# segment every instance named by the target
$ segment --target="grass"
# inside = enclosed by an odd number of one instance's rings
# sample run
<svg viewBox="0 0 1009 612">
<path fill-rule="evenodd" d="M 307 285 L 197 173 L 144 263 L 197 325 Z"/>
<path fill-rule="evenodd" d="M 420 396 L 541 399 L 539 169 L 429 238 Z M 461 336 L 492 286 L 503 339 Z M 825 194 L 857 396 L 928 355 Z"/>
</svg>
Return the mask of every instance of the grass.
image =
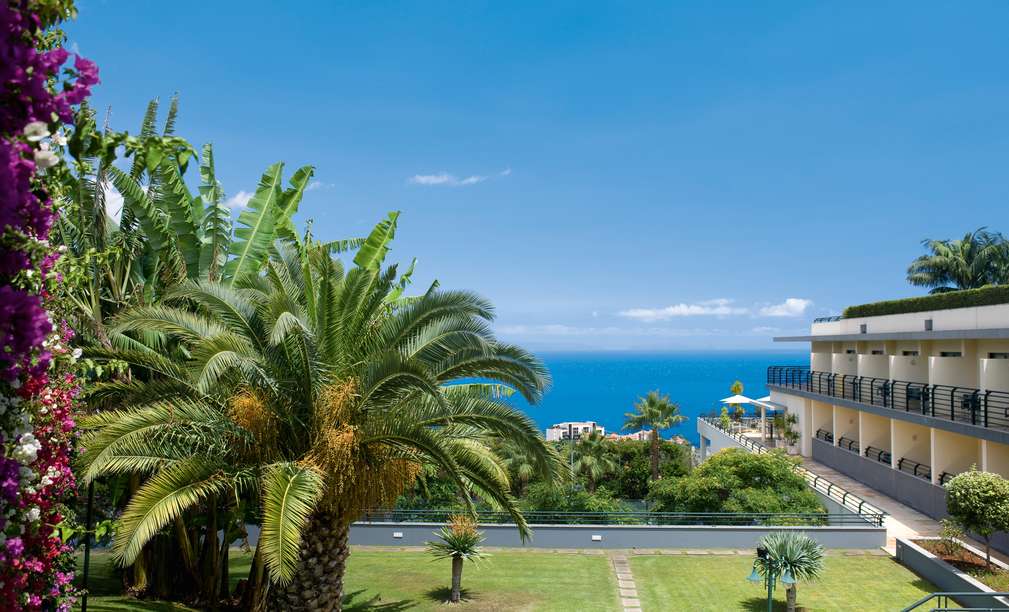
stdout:
<svg viewBox="0 0 1009 612">
<path fill-rule="evenodd" d="M 467 563 L 463 576 L 463 603 L 450 609 L 459 611 L 522 610 L 541 610 L 591 612 L 618 609 L 616 581 L 606 556 L 600 555 L 531 553 L 527 552 L 493 551 L 487 559 L 476 565 Z M 422 552 L 354 550 L 350 558 L 345 584 L 345 611 L 379 610 L 389 612 L 408 610 L 419 612 L 445 609 L 450 579 L 450 562 L 432 560 L 431 556 Z M 190 611 L 188 607 L 170 603 L 141 601 L 120 594 L 121 584 L 106 552 L 92 555 L 92 577 L 88 611 L 99 612 L 150 611 L 159 612 Z M 247 575 L 250 556 L 234 550 L 230 564 L 232 583 Z"/>
<path fill-rule="evenodd" d="M 756 585 L 745 580 L 752 569 L 752 558 L 746 556 L 640 555 L 632 557 L 630 562 L 644 610 L 688 609 L 693 611 L 766 610 L 766 591 L 761 584 Z M 899 610 L 930 593 L 940 590 L 887 556 L 864 555 L 850 556 L 831 554 L 825 560 L 825 573 L 819 581 L 798 584 L 797 604 L 809 610 Z M 775 591 L 775 610 L 785 610 L 785 590 L 779 587 Z"/>
</svg>

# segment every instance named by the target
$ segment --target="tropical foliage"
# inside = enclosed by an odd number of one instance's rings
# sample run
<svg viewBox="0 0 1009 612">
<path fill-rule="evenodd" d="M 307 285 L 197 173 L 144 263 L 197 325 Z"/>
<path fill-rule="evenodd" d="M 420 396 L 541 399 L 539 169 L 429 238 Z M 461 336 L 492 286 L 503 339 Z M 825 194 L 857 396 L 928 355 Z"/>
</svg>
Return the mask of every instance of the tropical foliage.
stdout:
<svg viewBox="0 0 1009 612">
<path fill-rule="evenodd" d="M 649 497 L 655 511 L 708 513 L 715 512 L 766 513 L 826 513 L 825 508 L 803 478 L 793 471 L 798 459 L 787 456 L 780 452 L 753 454 L 741 449 L 725 449 L 714 454 L 703 463 L 681 478 L 660 481 L 652 486 Z"/>
<path fill-rule="evenodd" d="M 602 434 L 597 430 L 580 438 L 575 445 L 574 454 L 573 471 L 577 474 L 585 477 L 589 493 L 595 491 L 598 481 L 603 478 L 615 473 L 619 465 L 607 447 L 607 442 Z"/>
<path fill-rule="evenodd" d="M 458 603 L 461 599 L 461 583 L 464 561 L 476 562 L 485 556 L 480 546 L 484 539 L 483 534 L 478 531 L 476 523 L 471 517 L 463 515 L 456 515 L 451 518 L 448 524 L 436 533 L 440 541 L 427 542 L 427 548 L 436 559 L 450 559 L 452 564 L 450 603 Z"/>
<path fill-rule="evenodd" d="M 659 431 L 681 424 L 687 420 L 686 416 L 679 414 L 679 406 L 671 401 L 668 395 L 661 395 L 659 390 L 651 391 L 643 398 L 639 398 L 635 405 L 636 412 L 625 414 L 624 429 L 633 429 L 650 428 L 651 454 L 651 471 L 653 480 L 658 480 L 661 475 L 659 469 Z"/>
<path fill-rule="evenodd" d="M 929 288 L 931 293 L 939 293 L 957 290 L 974 289 L 993 284 L 1005 284 L 1009 278 L 1009 245 L 1001 234 L 989 232 L 983 227 L 966 234 L 961 239 L 947 240 L 926 239 L 921 243 L 930 253 L 917 257 L 908 268 L 907 279 L 910 284 Z"/>
<path fill-rule="evenodd" d="M 786 583 L 786 599 L 788 612 L 795 612 L 797 601 L 797 583 L 801 581 L 811 581 L 820 577 L 824 570 L 824 548 L 808 535 L 798 532 L 774 532 L 761 539 L 760 546 L 766 551 L 765 555 L 756 559 L 753 564 L 759 574 L 765 577 L 772 575 L 778 579 L 787 576 L 790 583 Z"/>
<path fill-rule="evenodd" d="M 257 499 L 263 527 L 250 580 L 251 606 L 260 606 L 268 583 L 273 607 L 299 608 L 307 591 L 339 607 L 348 526 L 363 510 L 391 504 L 416 478 L 424 464 L 437 466 L 463 493 L 463 503 L 472 510 L 474 496 L 510 513 L 524 535 L 529 531 L 510 490 L 509 474 L 492 450 L 492 440 L 505 439 L 525 449 L 540 476 L 549 481 L 557 471 L 556 460 L 528 417 L 501 401 L 500 385 L 507 385 L 535 403 L 549 382 L 542 364 L 522 349 L 496 341 L 487 326 L 493 314 L 489 303 L 470 293 L 430 290 L 414 298 L 402 296 L 410 277 L 383 263 L 395 231 L 397 214 L 390 214 L 360 245 L 348 270 L 336 255 L 347 243 L 321 243 L 309 235 L 252 248 L 264 224 L 277 226 L 274 207 L 287 201 L 277 173 L 268 170 L 226 267 L 222 280 L 187 280 L 166 294 L 159 305 L 132 307 L 116 319 L 112 332 L 133 339 L 128 347 L 93 352 L 95 358 L 124 360 L 140 377 L 98 385 L 91 397 L 113 408 L 91 416 L 81 464 L 84 479 L 121 472 L 151 475 L 127 506 L 113 549 L 122 563 L 131 563 L 158 531 L 176 522 L 185 510 L 223 499 Z M 333 569 L 324 581 L 306 568 L 320 562 Z M 231 263 L 254 252 L 264 267 Z M 306 532 L 318 546 L 305 547 Z"/>
</svg>

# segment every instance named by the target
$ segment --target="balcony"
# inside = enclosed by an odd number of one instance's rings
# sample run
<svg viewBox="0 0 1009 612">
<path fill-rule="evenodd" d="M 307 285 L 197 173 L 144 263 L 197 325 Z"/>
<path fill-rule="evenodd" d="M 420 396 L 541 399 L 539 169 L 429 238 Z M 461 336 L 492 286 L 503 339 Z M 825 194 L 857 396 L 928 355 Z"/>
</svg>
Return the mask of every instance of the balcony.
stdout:
<svg viewBox="0 0 1009 612">
<path fill-rule="evenodd" d="M 927 416 L 946 421 L 968 424 L 992 430 L 1009 431 L 1009 392 L 915 382 L 814 371 L 802 366 L 770 366 L 767 371 L 767 385 L 795 389 L 829 398 L 843 399 L 858 403 Z"/>
</svg>

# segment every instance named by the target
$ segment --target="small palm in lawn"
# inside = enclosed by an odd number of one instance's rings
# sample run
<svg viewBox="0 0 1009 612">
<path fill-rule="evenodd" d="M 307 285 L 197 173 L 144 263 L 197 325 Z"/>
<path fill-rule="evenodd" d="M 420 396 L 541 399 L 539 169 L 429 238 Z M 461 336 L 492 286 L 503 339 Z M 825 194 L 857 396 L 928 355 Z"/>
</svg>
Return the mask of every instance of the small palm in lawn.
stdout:
<svg viewBox="0 0 1009 612">
<path fill-rule="evenodd" d="M 795 532 L 775 532 L 764 537 L 759 543 L 768 550 L 767 558 L 755 560 L 755 567 L 763 577 L 770 571 L 779 579 L 787 573 L 795 580 L 793 584 L 787 585 L 786 594 L 787 608 L 788 612 L 794 612 L 796 608 L 797 591 L 796 584 L 800 581 L 808 581 L 818 579 L 824 570 L 824 548 L 807 535 Z"/>
<path fill-rule="evenodd" d="M 668 395 L 661 395 L 657 390 L 648 392 L 647 397 L 639 398 L 635 405 L 637 412 L 625 414 L 625 420 L 624 429 L 651 428 L 650 440 L 651 444 L 651 464 L 652 480 L 659 480 L 659 430 L 666 429 L 681 424 L 687 420 L 686 416 L 679 414 L 679 406 L 670 400 Z"/>
<path fill-rule="evenodd" d="M 907 279 L 910 284 L 930 288 L 932 293 L 979 288 L 989 284 L 1005 284 L 1009 278 L 1009 252 L 1006 241 L 1000 234 L 988 232 L 982 227 L 956 240 L 942 240 L 926 239 L 921 243 L 931 252 L 915 259 L 908 268 Z"/>
<path fill-rule="evenodd" d="M 617 462 L 609 451 L 608 443 L 600 432 L 594 431 L 590 434 L 582 437 L 575 446 L 575 460 L 573 466 L 574 473 L 586 476 L 589 491 L 594 492 L 598 481 L 608 475 L 615 473 L 618 468 Z"/>
<path fill-rule="evenodd" d="M 480 546 L 484 539 L 483 534 L 477 530 L 477 525 L 470 517 L 461 515 L 451 517 L 449 524 L 436 533 L 441 541 L 427 542 L 427 549 L 438 559 L 451 559 L 452 563 L 451 591 L 450 603 L 458 603 L 461 599 L 461 581 L 464 561 L 468 560 L 474 563 L 485 556 Z"/>
</svg>

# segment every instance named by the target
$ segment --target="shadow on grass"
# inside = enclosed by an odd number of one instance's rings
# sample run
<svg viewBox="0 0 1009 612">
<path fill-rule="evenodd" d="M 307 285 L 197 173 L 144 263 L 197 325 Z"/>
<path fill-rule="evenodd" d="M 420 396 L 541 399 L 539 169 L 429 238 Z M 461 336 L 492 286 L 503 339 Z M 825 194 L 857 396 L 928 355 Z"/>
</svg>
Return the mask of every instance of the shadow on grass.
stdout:
<svg viewBox="0 0 1009 612">
<path fill-rule="evenodd" d="M 451 596 L 451 588 L 447 587 L 442 587 L 430 590 L 425 593 L 425 597 L 429 600 L 438 603 L 448 603 Z M 462 601 L 470 600 L 477 595 L 468 589 L 463 588 L 460 591 Z"/>
<path fill-rule="evenodd" d="M 357 601 L 365 592 L 363 589 L 345 594 L 343 600 L 343 610 L 346 612 L 369 611 L 396 612 L 407 610 L 416 606 L 416 602 L 405 600 L 386 602 L 381 602 L 381 595 L 375 595 L 370 598 Z"/>
<path fill-rule="evenodd" d="M 752 612 L 766 612 L 767 608 L 767 599 L 765 595 L 764 597 L 752 597 L 742 601 L 740 609 Z M 775 612 L 788 610 L 785 602 L 775 599 L 773 602 L 773 609 Z"/>
</svg>

